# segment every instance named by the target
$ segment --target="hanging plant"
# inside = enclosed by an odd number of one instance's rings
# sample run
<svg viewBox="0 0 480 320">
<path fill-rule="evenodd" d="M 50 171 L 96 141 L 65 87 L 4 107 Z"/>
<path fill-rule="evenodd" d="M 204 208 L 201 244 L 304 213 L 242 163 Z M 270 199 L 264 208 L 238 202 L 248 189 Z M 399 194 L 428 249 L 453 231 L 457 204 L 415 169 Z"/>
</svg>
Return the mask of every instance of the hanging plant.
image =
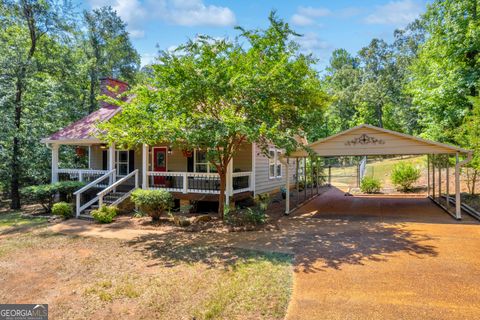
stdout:
<svg viewBox="0 0 480 320">
<path fill-rule="evenodd" d="M 193 152 L 192 150 L 188 150 L 184 149 L 183 151 L 182 149 L 183 156 L 188 158 L 193 156 Z"/>
<path fill-rule="evenodd" d="M 84 147 L 82 147 L 78 146 L 77 148 L 76 146 L 75 152 L 76 150 L 76 155 L 79 157 L 85 157 L 86 155 L 86 151 Z"/>
</svg>

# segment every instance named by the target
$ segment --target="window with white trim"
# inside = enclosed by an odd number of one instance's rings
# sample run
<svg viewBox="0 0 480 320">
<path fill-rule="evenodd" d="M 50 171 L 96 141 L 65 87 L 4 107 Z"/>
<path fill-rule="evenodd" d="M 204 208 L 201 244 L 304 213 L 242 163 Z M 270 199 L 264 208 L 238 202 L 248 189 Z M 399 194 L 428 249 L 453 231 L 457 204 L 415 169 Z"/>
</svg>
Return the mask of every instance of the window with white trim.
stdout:
<svg viewBox="0 0 480 320">
<path fill-rule="evenodd" d="M 207 159 L 207 152 L 203 150 L 195 150 L 194 153 L 194 172 L 205 173 L 216 173 L 217 171 L 216 167 L 210 163 Z"/>
<path fill-rule="evenodd" d="M 129 172 L 129 151 L 127 150 L 116 150 L 115 165 L 117 171 L 117 175 L 120 176 L 124 176 L 128 174 Z"/>
<path fill-rule="evenodd" d="M 277 149 L 271 148 L 273 149 L 269 149 L 269 178 L 272 179 L 277 178 L 281 178 L 282 176 L 282 166 L 280 161 L 281 151 Z"/>
</svg>

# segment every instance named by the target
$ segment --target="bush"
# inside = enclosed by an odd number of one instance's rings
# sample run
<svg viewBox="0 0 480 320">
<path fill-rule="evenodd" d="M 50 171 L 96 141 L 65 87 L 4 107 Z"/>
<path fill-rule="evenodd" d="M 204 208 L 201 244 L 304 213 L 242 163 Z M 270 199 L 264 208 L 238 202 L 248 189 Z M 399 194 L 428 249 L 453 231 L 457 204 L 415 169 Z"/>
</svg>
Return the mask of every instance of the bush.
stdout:
<svg viewBox="0 0 480 320">
<path fill-rule="evenodd" d="M 361 182 L 360 188 L 362 192 L 367 193 L 376 193 L 380 191 L 381 187 L 381 183 L 379 180 L 372 177 L 364 177 Z"/>
<path fill-rule="evenodd" d="M 73 217 L 73 210 L 72 206 L 68 203 L 64 202 L 58 202 L 60 203 L 55 203 L 52 208 L 52 214 L 61 216 L 65 218 L 68 218 Z"/>
<path fill-rule="evenodd" d="M 413 184 L 420 178 L 421 174 L 420 170 L 416 168 L 410 163 L 399 163 L 394 166 L 391 175 L 391 179 L 392 183 L 400 189 L 405 192 L 412 190 Z"/>
<path fill-rule="evenodd" d="M 114 206 L 108 206 L 104 205 L 98 209 L 91 212 L 92 217 L 98 222 L 103 223 L 111 223 L 113 220 L 117 215 L 117 208 Z"/>
<path fill-rule="evenodd" d="M 54 201 L 57 194 L 59 194 L 61 199 L 69 201 L 73 198 L 73 192 L 79 189 L 86 184 L 82 182 L 70 181 L 65 181 L 63 182 L 59 182 L 52 184 L 48 184 L 35 186 L 31 186 L 22 188 L 21 193 L 27 200 L 36 203 L 40 203 L 47 213 L 51 212 Z"/>
<path fill-rule="evenodd" d="M 54 184 L 55 188 L 57 188 L 59 194 L 62 201 L 71 202 L 73 199 L 73 193 L 78 190 L 85 186 L 86 184 L 85 182 L 73 181 L 63 181 Z"/>
<path fill-rule="evenodd" d="M 51 183 L 46 185 L 30 186 L 21 189 L 21 193 L 26 200 L 37 203 L 41 204 L 45 211 L 45 212 L 50 213 L 58 190 Z"/>
<path fill-rule="evenodd" d="M 260 210 L 265 211 L 266 211 L 271 202 L 271 199 L 270 194 L 266 193 L 262 193 L 264 194 L 259 194 L 255 196 L 254 201 Z"/>
<path fill-rule="evenodd" d="M 246 210 L 244 213 L 246 222 L 256 225 L 265 223 L 266 221 L 266 217 L 265 210 L 263 210 L 259 208 L 246 208 Z"/>
<path fill-rule="evenodd" d="M 173 207 L 173 197 L 170 192 L 163 190 L 149 190 L 137 189 L 132 193 L 131 198 L 134 203 L 139 207 L 139 209 L 149 215 L 154 221 L 159 220 L 160 216 Z"/>
</svg>

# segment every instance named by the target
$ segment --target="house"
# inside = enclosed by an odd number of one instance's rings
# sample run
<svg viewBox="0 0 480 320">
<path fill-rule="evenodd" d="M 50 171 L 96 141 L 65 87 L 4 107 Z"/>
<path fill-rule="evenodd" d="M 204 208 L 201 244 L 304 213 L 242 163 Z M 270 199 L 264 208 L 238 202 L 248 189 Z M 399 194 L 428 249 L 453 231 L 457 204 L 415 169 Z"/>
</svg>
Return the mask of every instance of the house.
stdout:
<svg viewBox="0 0 480 320">
<path fill-rule="evenodd" d="M 87 214 L 93 205 L 100 205 L 104 203 L 116 205 L 126 199 L 135 188 L 152 189 L 164 189 L 170 191 L 181 204 L 186 204 L 193 200 L 202 201 L 218 201 L 219 187 L 219 176 L 207 161 L 205 151 L 201 150 L 182 150 L 174 148 L 167 144 L 149 145 L 139 145 L 130 151 L 116 148 L 114 144 L 108 146 L 97 137 L 97 124 L 111 119 L 121 111 L 120 107 L 101 102 L 99 109 L 42 140 L 52 151 L 52 182 L 71 180 L 85 181 L 87 185 L 76 192 L 77 217 L 82 214 Z M 287 171 L 293 176 L 294 168 L 287 169 L 281 159 L 282 151 L 273 147 L 269 149 L 269 156 L 265 155 L 255 143 L 244 143 L 231 161 L 227 175 L 226 193 L 228 201 L 237 201 L 259 193 L 270 193 L 276 191 L 285 184 Z M 76 146 L 78 154 L 88 156 L 88 169 L 70 168 L 59 168 L 59 147 L 62 145 Z M 105 78 L 100 80 L 102 93 L 114 98 L 128 90 L 128 83 L 111 78 Z"/>
</svg>

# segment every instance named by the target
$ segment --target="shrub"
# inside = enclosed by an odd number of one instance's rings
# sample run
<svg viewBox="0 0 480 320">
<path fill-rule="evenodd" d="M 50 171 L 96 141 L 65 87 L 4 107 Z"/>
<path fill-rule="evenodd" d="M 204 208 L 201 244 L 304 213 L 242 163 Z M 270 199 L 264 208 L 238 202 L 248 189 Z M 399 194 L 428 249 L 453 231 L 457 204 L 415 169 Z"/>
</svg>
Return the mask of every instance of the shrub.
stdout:
<svg viewBox="0 0 480 320">
<path fill-rule="evenodd" d="M 381 183 L 379 180 L 372 177 L 364 177 L 361 182 L 360 188 L 362 192 L 367 193 L 376 193 L 380 191 L 381 187 Z"/>
<path fill-rule="evenodd" d="M 266 222 L 266 217 L 265 210 L 263 210 L 259 208 L 246 208 L 245 214 L 244 212 L 246 222 L 251 223 L 255 225 L 262 224 Z"/>
<path fill-rule="evenodd" d="M 61 216 L 65 218 L 68 218 L 73 217 L 73 210 L 72 206 L 68 203 L 64 202 L 57 202 L 59 203 L 55 203 L 52 208 L 52 214 Z"/>
<path fill-rule="evenodd" d="M 419 169 L 415 168 L 412 164 L 408 163 L 399 163 L 394 166 L 391 175 L 391 180 L 393 184 L 403 191 L 406 192 L 412 189 L 414 183 L 420 178 L 421 174 Z"/>
<path fill-rule="evenodd" d="M 70 201 L 73 196 L 73 192 L 78 189 L 85 185 L 83 182 L 69 181 L 62 182 L 58 182 L 53 184 L 47 184 L 22 188 L 21 192 L 24 197 L 31 202 L 40 203 L 47 213 L 51 212 L 54 201 L 57 194 L 60 194 L 61 199 Z"/>
<path fill-rule="evenodd" d="M 94 219 L 98 222 L 103 223 L 110 223 L 112 222 L 114 217 L 116 217 L 117 213 L 117 208 L 114 206 L 108 206 L 104 205 L 97 209 L 92 211 L 91 214 Z"/>
<path fill-rule="evenodd" d="M 266 211 L 271 201 L 271 199 L 270 194 L 266 193 L 262 193 L 264 194 L 260 194 L 256 195 L 254 200 L 256 205 L 258 206 L 260 210 Z"/>
<path fill-rule="evenodd" d="M 60 196 L 60 199 L 67 202 L 71 202 L 73 198 L 73 193 L 77 190 L 81 188 L 87 184 L 85 182 L 73 181 L 63 181 L 54 184 L 54 188 L 56 188 Z"/>
<path fill-rule="evenodd" d="M 41 204 L 45 211 L 45 212 L 50 213 L 52 208 L 57 190 L 51 183 L 46 185 L 42 185 L 25 187 L 21 189 L 21 194 L 29 201 Z"/>
<path fill-rule="evenodd" d="M 137 189 L 132 193 L 131 198 L 134 203 L 138 206 L 140 210 L 148 214 L 154 221 L 159 219 L 161 215 L 170 210 L 173 206 L 173 197 L 170 192 L 163 190 L 149 190 Z"/>
</svg>

